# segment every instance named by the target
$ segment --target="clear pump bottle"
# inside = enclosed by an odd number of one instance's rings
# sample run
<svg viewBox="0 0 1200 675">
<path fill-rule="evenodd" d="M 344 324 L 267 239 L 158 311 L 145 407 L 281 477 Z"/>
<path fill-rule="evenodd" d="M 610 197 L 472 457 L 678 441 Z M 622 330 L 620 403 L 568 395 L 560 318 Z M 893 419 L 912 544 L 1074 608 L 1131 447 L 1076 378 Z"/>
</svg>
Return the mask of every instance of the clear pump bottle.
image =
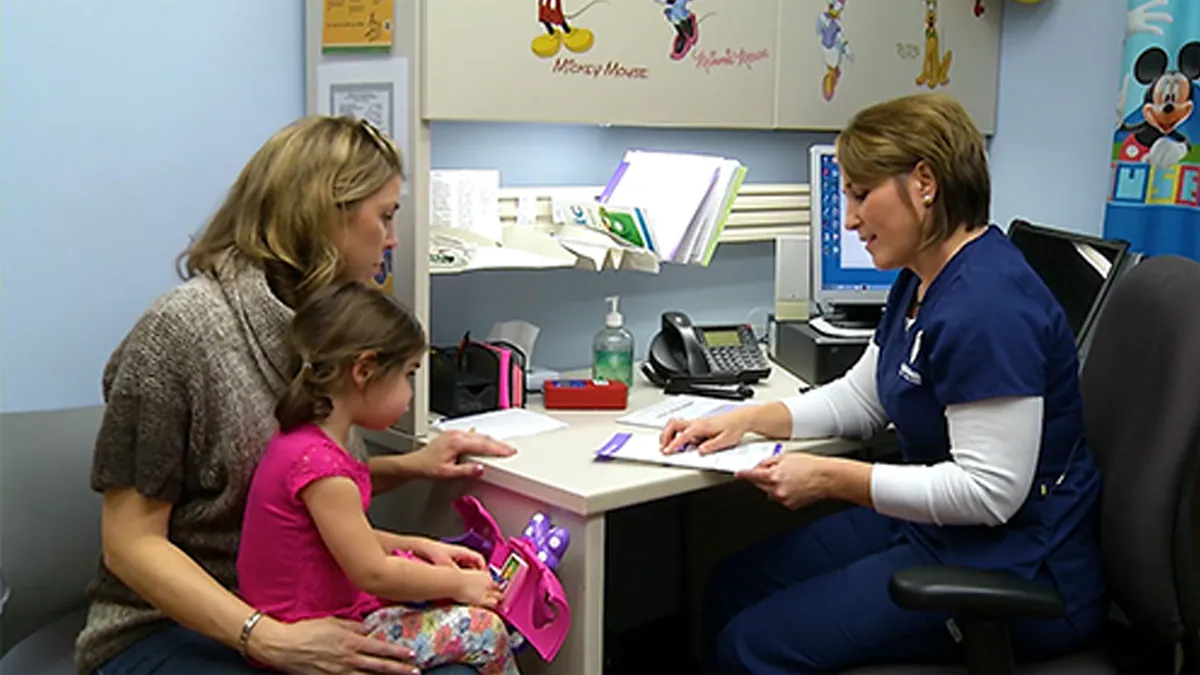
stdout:
<svg viewBox="0 0 1200 675">
<path fill-rule="evenodd" d="M 618 308 L 620 296 L 610 296 L 605 299 L 610 306 L 605 318 L 605 328 L 595 335 L 593 345 L 592 379 L 624 382 L 628 387 L 633 385 L 633 365 L 634 339 L 632 334 L 623 327 L 623 317 Z"/>
</svg>

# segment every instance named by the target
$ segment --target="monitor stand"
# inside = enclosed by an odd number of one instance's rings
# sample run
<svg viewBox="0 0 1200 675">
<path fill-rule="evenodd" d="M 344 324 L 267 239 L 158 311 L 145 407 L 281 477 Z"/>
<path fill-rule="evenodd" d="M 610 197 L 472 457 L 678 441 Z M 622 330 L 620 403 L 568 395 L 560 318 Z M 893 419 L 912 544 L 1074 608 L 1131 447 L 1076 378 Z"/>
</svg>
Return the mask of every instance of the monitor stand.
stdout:
<svg viewBox="0 0 1200 675">
<path fill-rule="evenodd" d="M 828 324 L 838 328 L 852 330 L 867 330 L 874 331 L 882 317 L 884 306 L 869 304 L 850 304 L 831 307 L 821 315 Z"/>
</svg>

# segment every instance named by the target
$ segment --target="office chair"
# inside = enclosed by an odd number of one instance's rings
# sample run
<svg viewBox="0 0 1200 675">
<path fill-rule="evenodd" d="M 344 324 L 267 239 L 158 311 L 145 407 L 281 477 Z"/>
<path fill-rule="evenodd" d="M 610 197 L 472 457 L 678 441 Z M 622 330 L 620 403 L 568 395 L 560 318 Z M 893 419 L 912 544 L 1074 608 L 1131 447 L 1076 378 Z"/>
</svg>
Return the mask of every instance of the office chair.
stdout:
<svg viewBox="0 0 1200 675">
<path fill-rule="evenodd" d="M 1137 663 L 1121 664 L 1131 672 L 1175 672 L 1176 648 L 1183 648 L 1182 673 L 1200 672 L 1200 503 L 1195 492 L 1200 463 L 1200 263 L 1178 256 L 1148 258 L 1117 283 L 1096 325 L 1089 357 L 1081 376 L 1086 432 L 1103 480 L 1101 500 L 1102 554 L 1112 600 L 1129 621 L 1128 633 L 1134 636 Z M 963 635 L 964 655 L 968 673 L 1001 673 L 1033 670 L 1050 673 L 1117 672 L 1108 644 L 1052 663 L 1015 665 L 1008 627 L 1010 619 L 1061 615 L 1065 608 L 1056 591 L 1003 573 L 935 566 L 900 571 L 890 581 L 892 599 L 905 608 L 954 612 Z M 854 672 L 899 672 L 900 668 L 862 669 Z"/>
</svg>

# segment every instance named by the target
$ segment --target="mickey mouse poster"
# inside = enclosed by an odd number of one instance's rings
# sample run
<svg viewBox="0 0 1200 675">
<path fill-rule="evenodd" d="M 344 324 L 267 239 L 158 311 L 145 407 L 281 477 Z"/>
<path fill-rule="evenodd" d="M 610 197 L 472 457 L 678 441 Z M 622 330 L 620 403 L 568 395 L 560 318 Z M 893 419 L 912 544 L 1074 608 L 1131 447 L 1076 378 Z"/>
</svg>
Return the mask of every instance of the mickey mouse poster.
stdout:
<svg viewBox="0 0 1200 675">
<path fill-rule="evenodd" d="M 1173 33 L 1180 28 L 1169 9 L 1170 0 L 1131 0 L 1126 22 L 1122 83 L 1118 98 L 1118 120 L 1114 138 L 1114 161 L 1143 163 L 1161 170 L 1179 164 L 1191 150 L 1190 129 L 1193 119 L 1195 82 L 1200 73 L 1200 35 L 1182 36 L 1183 40 L 1168 40 L 1167 30 Z M 1131 87 L 1139 87 L 1140 91 L 1131 92 Z"/>
<path fill-rule="evenodd" d="M 1138 55 L 1133 66 L 1133 78 L 1144 87 L 1143 102 L 1140 108 L 1121 124 L 1118 132 L 1129 132 L 1123 144 L 1122 159 L 1136 161 L 1140 160 L 1159 168 L 1166 168 L 1180 163 L 1191 149 L 1191 142 L 1182 130 L 1183 125 L 1190 120 L 1194 112 L 1196 79 L 1200 77 L 1200 41 L 1192 41 L 1183 45 L 1174 57 L 1160 46 L 1148 47 Z"/>
<path fill-rule="evenodd" d="M 1117 112 L 1113 138 L 1111 171 L 1104 223 L 1104 236 L 1128 240 L 1135 251 L 1151 255 L 1181 255 L 1200 259 L 1200 240 L 1196 235 L 1200 214 L 1200 116 L 1197 112 L 1196 86 L 1200 85 L 1200 2 L 1189 0 L 1128 0 Z"/>
</svg>

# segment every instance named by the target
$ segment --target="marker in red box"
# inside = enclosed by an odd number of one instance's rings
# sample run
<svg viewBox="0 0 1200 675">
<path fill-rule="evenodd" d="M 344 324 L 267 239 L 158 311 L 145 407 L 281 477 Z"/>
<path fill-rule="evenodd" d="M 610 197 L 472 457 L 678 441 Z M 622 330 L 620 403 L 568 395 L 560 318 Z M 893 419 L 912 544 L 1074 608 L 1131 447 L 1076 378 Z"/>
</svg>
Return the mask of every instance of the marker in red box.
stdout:
<svg viewBox="0 0 1200 675">
<path fill-rule="evenodd" d="M 547 380 L 543 386 L 543 404 L 546 409 L 625 409 L 628 401 L 628 387 L 622 382 L 616 381 L 581 379 Z"/>
</svg>

